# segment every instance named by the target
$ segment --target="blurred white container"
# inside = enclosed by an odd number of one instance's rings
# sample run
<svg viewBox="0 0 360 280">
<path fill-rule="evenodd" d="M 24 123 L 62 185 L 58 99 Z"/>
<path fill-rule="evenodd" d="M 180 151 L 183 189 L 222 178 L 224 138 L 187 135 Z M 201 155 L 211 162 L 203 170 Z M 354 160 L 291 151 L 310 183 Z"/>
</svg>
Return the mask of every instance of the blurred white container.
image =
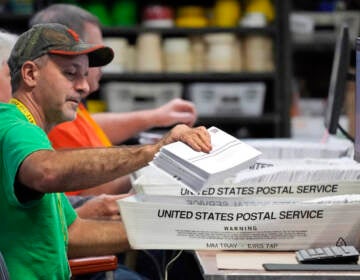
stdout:
<svg viewBox="0 0 360 280">
<path fill-rule="evenodd" d="M 235 35 L 230 33 L 214 33 L 205 35 L 205 40 L 207 44 L 207 50 L 205 62 L 205 66 L 206 70 L 210 71 L 221 72 L 229 72 L 233 71 L 233 67 Z"/>
<path fill-rule="evenodd" d="M 271 38 L 265 36 L 253 35 L 249 35 L 244 38 L 243 42 L 244 50 L 243 56 L 245 65 L 245 69 L 248 71 L 262 72 L 263 71 L 273 71 L 274 69 L 273 42 Z"/>
<path fill-rule="evenodd" d="M 113 112 L 125 112 L 148 109 L 152 109 L 160 106 L 175 98 L 180 98 L 182 94 L 182 84 L 178 83 L 134 83 L 114 82 L 110 82 L 103 85 L 102 90 L 103 99 L 107 102 L 108 111 Z"/>
<path fill-rule="evenodd" d="M 114 59 L 107 65 L 102 68 L 104 72 L 123 72 L 127 71 L 126 67 L 127 63 L 127 57 L 128 41 L 126 38 L 116 37 L 107 37 L 105 38 L 104 39 L 104 44 L 112 48 L 114 52 Z"/>
<path fill-rule="evenodd" d="M 264 104 L 266 87 L 264 83 L 258 82 L 252 83 L 195 83 L 189 86 L 189 94 L 190 98 L 195 104 L 199 116 L 258 116 L 262 114 Z"/>
<path fill-rule="evenodd" d="M 168 72 L 192 72 L 192 66 L 191 47 L 189 39 L 181 37 L 176 37 L 174 38 L 168 38 L 164 39 L 163 43 L 164 65 L 164 70 Z"/>
<path fill-rule="evenodd" d="M 163 69 L 162 57 L 161 36 L 156 33 L 143 33 L 138 36 L 136 44 L 137 45 L 136 70 L 140 72 L 161 72 Z"/>
<path fill-rule="evenodd" d="M 241 26 L 246 27 L 265 27 L 267 24 L 266 17 L 263 13 L 257 12 L 250 12 L 246 14 L 245 14 L 243 18 L 241 19 L 240 24 Z"/>
</svg>

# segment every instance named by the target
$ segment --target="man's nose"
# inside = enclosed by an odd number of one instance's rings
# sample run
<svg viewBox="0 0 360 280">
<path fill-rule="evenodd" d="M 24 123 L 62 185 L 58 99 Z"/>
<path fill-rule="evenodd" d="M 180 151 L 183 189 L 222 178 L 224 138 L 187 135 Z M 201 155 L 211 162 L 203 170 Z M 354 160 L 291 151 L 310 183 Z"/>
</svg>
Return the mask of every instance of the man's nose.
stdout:
<svg viewBox="0 0 360 280">
<path fill-rule="evenodd" d="M 75 87 L 76 91 L 77 91 L 82 95 L 83 95 L 88 93 L 90 89 L 89 84 L 86 78 L 87 77 L 83 77 L 79 79 L 76 82 Z"/>
</svg>

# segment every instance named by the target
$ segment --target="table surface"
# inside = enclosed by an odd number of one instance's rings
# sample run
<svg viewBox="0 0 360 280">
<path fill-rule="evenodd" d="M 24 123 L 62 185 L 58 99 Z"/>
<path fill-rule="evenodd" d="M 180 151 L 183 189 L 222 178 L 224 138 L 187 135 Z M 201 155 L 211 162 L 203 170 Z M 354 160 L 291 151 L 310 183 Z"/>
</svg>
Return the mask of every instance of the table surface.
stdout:
<svg viewBox="0 0 360 280">
<path fill-rule="evenodd" d="M 270 280 L 281 279 L 286 280 L 313 279 L 320 280 L 318 279 L 329 280 L 360 279 L 360 271 L 266 271 L 262 266 L 263 263 L 296 263 L 295 254 L 294 252 L 263 252 L 243 251 L 239 252 L 229 251 L 219 251 L 206 250 L 202 251 L 195 251 L 195 255 L 203 274 L 205 280 L 231 280 L 235 279 L 258 280 Z"/>
</svg>

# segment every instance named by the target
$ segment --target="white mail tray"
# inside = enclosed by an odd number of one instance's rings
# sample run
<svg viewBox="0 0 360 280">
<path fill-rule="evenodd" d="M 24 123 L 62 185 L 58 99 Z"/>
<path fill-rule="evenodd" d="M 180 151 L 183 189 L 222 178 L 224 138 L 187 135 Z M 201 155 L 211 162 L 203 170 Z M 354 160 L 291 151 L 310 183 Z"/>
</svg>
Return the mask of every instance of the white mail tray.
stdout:
<svg viewBox="0 0 360 280">
<path fill-rule="evenodd" d="M 304 201 L 289 200 L 288 202 L 277 200 L 254 201 L 241 198 L 209 198 L 198 196 L 183 197 L 134 195 L 118 201 L 122 219 L 126 229 L 130 245 L 135 249 L 146 249 L 233 250 L 267 250 L 272 251 L 293 250 L 342 244 L 358 246 L 359 239 L 358 237 L 360 221 L 360 195 L 350 195 L 326 198 L 311 199 Z"/>
</svg>

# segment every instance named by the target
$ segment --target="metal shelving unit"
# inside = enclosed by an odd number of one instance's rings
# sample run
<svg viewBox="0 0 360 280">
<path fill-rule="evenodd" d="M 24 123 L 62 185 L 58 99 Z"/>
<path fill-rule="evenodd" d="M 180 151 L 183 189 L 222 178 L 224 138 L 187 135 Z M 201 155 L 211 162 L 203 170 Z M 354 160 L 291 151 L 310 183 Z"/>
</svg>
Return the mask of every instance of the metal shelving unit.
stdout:
<svg viewBox="0 0 360 280">
<path fill-rule="evenodd" d="M 265 82 L 267 87 L 264 113 L 258 117 L 213 117 L 199 118 L 199 124 L 218 126 L 235 135 L 237 130 L 247 129 L 250 133 L 250 137 L 286 137 L 290 136 L 290 82 L 291 76 L 290 71 L 291 67 L 290 42 L 288 18 L 289 5 L 288 1 L 278 0 L 274 0 L 274 4 L 276 11 L 276 18 L 274 23 L 263 28 L 250 28 L 246 27 L 226 28 L 218 28 L 214 27 L 202 28 L 148 28 L 139 26 L 131 27 L 104 27 L 103 32 L 104 36 L 112 37 L 117 36 L 125 37 L 134 42 L 137 36 L 144 32 L 157 32 L 163 37 L 180 36 L 199 35 L 209 33 L 231 32 L 237 35 L 257 34 L 272 37 L 274 44 L 275 70 L 271 72 L 249 72 L 215 73 L 129 73 L 113 74 L 105 73 L 102 79 L 103 83 L 114 81 L 129 82 L 134 82 L 138 81 L 147 82 L 179 82 L 186 86 L 194 82 L 207 82 L 211 83 L 220 82 L 228 83 L 235 82 Z M 186 99 L 186 89 L 183 95 Z"/>
<path fill-rule="evenodd" d="M 248 27 L 228 28 L 213 27 L 197 28 L 154 28 L 138 26 L 130 27 L 104 27 L 103 32 L 104 36 L 134 36 L 144 32 L 154 32 L 159 33 L 165 36 L 168 35 L 197 35 L 209 33 L 215 33 L 230 32 L 238 35 L 251 34 L 272 35 L 276 34 L 276 29 L 274 25 L 269 25 L 271 26 L 261 27 L 262 28 L 256 27 L 252 28 Z"/>
<path fill-rule="evenodd" d="M 203 82 L 209 81 L 224 82 L 247 81 L 271 81 L 276 78 L 276 74 L 273 72 L 264 72 L 260 73 L 246 72 L 218 73 L 212 72 L 204 72 L 202 73 L 121 73 L 117 74 L 111 73 L 105 73 L 102 78 L 102 82 L 117 81 L 153 81 L 160 82 L 158 81 L 170 82 L 174 81 L 185 82 L 196 82 L 194 81 Z"/>
</svg>

